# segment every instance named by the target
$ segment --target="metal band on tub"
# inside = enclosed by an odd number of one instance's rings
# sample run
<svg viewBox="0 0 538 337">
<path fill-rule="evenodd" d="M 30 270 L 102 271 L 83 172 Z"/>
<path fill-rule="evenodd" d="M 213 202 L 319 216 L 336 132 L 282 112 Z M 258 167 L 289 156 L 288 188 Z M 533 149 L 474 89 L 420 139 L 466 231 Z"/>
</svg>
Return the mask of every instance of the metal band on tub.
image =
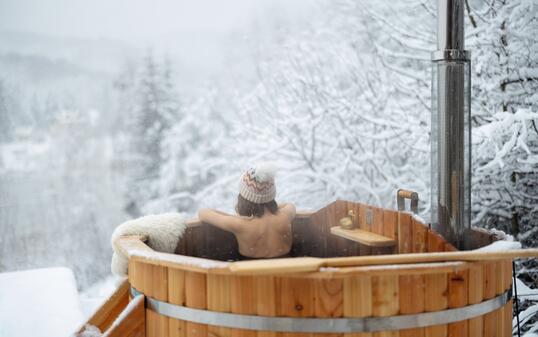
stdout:
<svg viewBox="0 0 538 337">
<path fill-rule="evenodd" d="M 466 320 L 492 312 L 504 306 L 512 298 L 512 290 L 510 287 L 506 292 L 491 299 L 479 303 L 457 308 L 448 309 L 440 311 L 382 317 L 316 318 L 279 317 L 237 314 L 198 309 L 172 304 L 154 299 L 146 296 L 146 307 L 154 312 L 172 318 L 202 324 L 212 325 L 221 327 L 264 331 L 287 332 L 334 333 L 363 332 L 370 332 L 416 328 L 445 324 Z M 144 294 L 131 287 L 131 295 L 135 296 Z"/>
</svg>

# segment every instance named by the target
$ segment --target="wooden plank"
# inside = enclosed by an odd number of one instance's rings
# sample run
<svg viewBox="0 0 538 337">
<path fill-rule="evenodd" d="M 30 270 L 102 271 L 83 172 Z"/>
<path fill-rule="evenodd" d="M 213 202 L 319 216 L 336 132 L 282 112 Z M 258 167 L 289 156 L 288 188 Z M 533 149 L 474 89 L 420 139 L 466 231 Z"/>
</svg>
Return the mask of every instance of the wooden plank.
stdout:
<svg viewBox="0 0 538 337">
<path fill-rule="evenodd" d="M 158 300 L 166 302 L 168 301 L 168 267 L 162 267 L 154 266 L 152 269 L 152 280 L 153 286 L 152 297 Z"/>
<path fill-rule="evenodd" d="M 512 335 L 512 319 L 513 311 L 512 304 L 513 306 L 513 301 L 512 299 L 503 307 L 504 313 L 504 321 L 505 319 L 504 326 L 504 330 L 502 334 L 500 335 L 503 337 L 511 337 Z"/>
<path fill-rule="evenodd" d="M 189 256 L 182 256 L 173 254 L 158 252 L 153 250 L 140 240 L 138 236 L 123 236 L 115 242 L 116 246 L 129 258 L 129 260 L 141 262 L 145 264 L 167 267 L 180 267 L 185 269 L 207 273 L 209 268 L 213 271 L 219 269 L 226 271 L 230 263 L 226 262 L 211 260 Z"/>
<path fill-rule="evenodd" d="M 505 283 L 506 278 L 504 278 L 506 265 L 502 259 L 496 263 L 497 267 L 496 283 L 495 288 L 495 296 L 499 295 L 505 292 L 506 288 Z M 500 309 L 495 311 L 496 317 L 496 323 L 497 327 L 496 330 L 498 331 L 500 336 L 504 330 L 504 322 L 505 324 L 504 315 L 504 309 Z"/>
<path fill-rule="evenodd" d="M 483 298 L 484 300 L 492 298 L 495 296 L 496 286 L 496 262 L 488 262 L 483 265 L 484 271 L 484 289 Z M 484 326 L 484 337 L 497 337 L 498 335 L 496 329 L 497 328 L 495 322 L 496 317 L 495 313 L 488 313 L 483 316 Z"/>
<path fill-rule="evenodd" d="M 142 279 L 143 281 L 142 286 L 140 291 L 146 295 L 146 296 L 153 297 L 153 292 L 155 288 L 153 286 L 153 270 L 154 268 L 158 268 L 158 266 L 144 263 L 136 267 L 139 269 L 143 271 Z"/>
<path fill-rule="evenodd" d="M 275 277 L 271 276 L 257 276 L 255 277 L 256 305 L 256 314 L 263 316 L 277 316 L 277 293 L 281 293 L 279 289 L 277 289 Z M 270 337 L 281 336 L 283 334 L 269 331 L 258 331 L 257 336 L 260 337 Z"/>
<path fill-rule="evenodd" d="M 428 252 L 432 253 L 435 252 L 442 252 L 445 250 L 445 246 L 446 242 L 439 234 L 430 229 L 429 231 L 428 229 Z"/>
<path fill-rule="evenodd" d="M 123 319 L 112 326 L 102 335 L 105 337 L 145 337 L 145 319 L 144 298 L 143 296 L 139 299 L 135 299 L 136 303 L 131 304 L 130 312 L 125 314 Z"/>
<path fill-rule="evenodd" d="M 173 304 L 184 306 L 185 304 L 185 272 L 179 269 L 169 268 L 168 273 L 168 301 Z M 186 337 L 185 325 L 185 321 L 169 318 L 169 337 Z"/>
<path fill-rule="evenodd" d="M 178 319 L 170 318 L 168 320 L 168 333 L 170 337 L 183 337 L 187 336 L 186 332 L 185 321 L 183 321 Z"/>
<path fill-rule="evenodd" d="M 360 213 L 361 213 L 359 217 L 359 228 L 369 232 L 372 232 L 373 222 L 374 211 L 374 207 L 369 205 L 364 204 L 360 204 Z"/>
<path fill-rule="evenodd" d="M 297 223 L 301 222 L 307 224 L 309 223 L 310 217 L 316 212 L 313 210 L 298 210 L 297 212 L 296 210 L 296 215 L 293 221 Z"/>
<path fill-rule="evenodd" d="M 167 268 L 159 266 L 147 264 L 135 267 L 138 269 L 143 269 L 143 289 L 139 290 L 149 297 L 155 298 L 161 301 L 168 301 L 168 281 Z M 155 337 L 168 336 L 168 319 L 166 316 L 160 315 L 148 309 L 146 311 L 146 337 Z"/>
<path fill-rule="evenodd" d="M 430 312 L 443 310 L 448 307 L 448 276 L 446 272 L 441 274 L 432 274 L 424 276 L 425 284 L 425 297 L 424 308 L 426 312 Z M 440 325 L 425 327 L 425 337 L 446 337 L 448 332 L 448 328 L 446 324 Z"/>
<path fill-rule="evenodd" d="M 513 316 L 512 305 L 512 299 L 504 306 L 503 319 L 503 332 L 501 336 L 511 337 L 512 333 L 512 320 Z M 505 260 L 502 262 L 504 265 L 503 271 L 504 285 L 504 291 L 511 289 L 512 285 L 512 260 Z"/>
<path fill-rule="evenodd" d="M 323 273 L 318 274 L 317 277 L 336 277 L 344 275 L 358 275 L 367 274 L 372 276 L 389 275 L 404 275 L 409 274 L 424 275 L 440 273 L 444 273 L 460 271 L 468 268 L 468 262 L 457 261 L 457 262 L 425 263 L 393 265 L 389 267 L 385 265 L 366 266 L 348 267 L 344 267 L 328 269 L 323 270 Z"/>
<path fill-rule="evenodd" d="M 231 286 L 232 276 L 226 275 L 216 275 L 208 274 L 206 278 L 207 284 L 206 288 L 207 298 L 207 309 L 209 310 L 221 312 L 231 312 Z M 209 336 L 210 335 L 225 337 L 231 336 L 231 329 L 217 326 L 215 325 L 209 325 L 207 328 Z"/>
<path fill-rule="evenodd" d="M 200 226 L 187 229 L 189 235 L 188 236 L 187 249 L 188 253 L 187 256 L 198 256 L 198 244 L 197 246 L 198 240 L 197 240 L 200 236 L 200 232 L 202 231 L 202 227 L 200 223 Z"/>
<path fill-rule="evenodd" d="M 506 290 L 510 288 L 512 282 L 510 277 L 512 269 L 511 261 L 507 260 L 501 260 L 496 263 L 497 274 L 496 272 L 495 295 L 497 296 L 503 294 Z M 495 312 L 496 316 L 496 330 L 499 331 L 499 337 L 508 329 L 505 326 L 509 320 L 505 316 L 507 312 L 503 307 Z M 512 313 L 509 313 L 510 321 L 512 317 Z M 510 325 L 511 328 L 511 322 Z"/>
<path fill-rule="evenodd" d="M 396 211 L 384 209 L 383 212 L 383 220 L 384 224 L 383 229 L 383 235 L 387 237 L 391 238 L 398 242 L 398 212 Z M 398 247 L 396 244 L 391 250 L 390 254 L 398 254 Z"/>
<path fill-rule="evenodd" d="M 372 279 L 372 312 L 373 316 L 388 316 L 397 315 L 399 311 L 399 280 L 398 276 L 374 276 Z M 373 337 L 399 337 L 399 331 L 384 331 L 382 332 L 377 332 L 373 333 Z"/>
<path fill-rule="evenodd" d="M 398 236 L 398 212 L 396 211 L 384 209 L 383 212 L 383 220 L 384 224 L 383 229 L 383 235 L 390 238 L 395 239 L 397 242 Z"/>
<path fill-rule="evenodd" d="M 348 245 L 348 255 L 346 256 L 360 256 L 361 252 L 361 244 L 352 241 L 346 240 L 344 239 Z M 357 214 L 358 210 L 360 204 L 354 203 L 345 203 L 346 205 L 346 214 L 348 213 L 350 209 L 354 210 L 355 214 L 355 222 L 358 227 L 359 222 L 358 213 Z M 338 223 L 335 223 L 335 225 L 339 225 L 339 221 Z"/>
<path fill-rule="evenodd" d="M 145 309 L 146 322 L 146 326 L 145 337 L 151 336 L 151 337 L 155 336 L 154 332 L 156 329 L 156 313 L 148 309 Z"/>
<path fill-rule="evenodd" d="M 483 299 L 489 299 L 495 297 L 496 287 L 496 280 L 497 266 L 495 261 L 488 261 L 483 265 L 484 271 L 484 294 Z"/>
<path fill-rule="evenodd" d="M 314 294 L 314 280 L 310 279 L 287 277 L 278 277 L 277 280 L 281 286 L 276 290 L 280 292 L 276 294 L 279 300 L 277 308 L 277 316 L 298 317 L 312 317 L 315 311 Z M 283 336 L 289 337 L 310 336 L 313 334 L 305 333 L 283 333 Z"/>
<path fill-rule="evenodd" d="M 328 222 L 327 216 L 328 208 L 333 207 L 329 205 L 319 210 L 311 216 L 310 226 L 302 232 L 296 234 L 302 234 L 298 237 L 294 236 L 294 242 L 298 242 L 302 244 L 302 248 L 304 255 L 308 256 L 325 257 L 328 253 L 328 244 L 327 240 L 329 228 L 324 225 Z"/>
<path fill-rule="evenodd" d="M 312 217 L 316 212 L 309 211 L 307 215 L 298 211 L 295 218 L 292 222 L 292 234 L 293 240 L 290 255 L 299 257 L 308 255 L 308 251 L 305 249 L 310 249 L 311 245 L 316 244 L 316 243 L 307 240 L 306 235 L 312 231 L 313 226 Z M 319 238 L 317 240 L 319 243 Z"/>
<path fill-rule="evenodd" d="M 137 269 L 143 270 L 143 277 L 141 291 L 144 294 L 149 297 L 154 297 L 154 293 L 156 290 L 156 285 L 154 285 L 153 270 L 159 268 L 159 266 L 143 263 L 145 264 L 138 265 Z M 146 337 L 158 337 L 159 326 L 159 320 L 156 313 L 146 308 Z"/>
<path fill-rule="evenodd" d="M 207 309 L 206 284 L 206 274 L 189 271 L 185 273 L 185 294 L 186 306 L 198 309 Z M 186 335 L 190 337 L 207 337 L 207 326 L 201 324 L 186 322 Z"/>
<path fill-rule="evenodd" d="M 152 296 L 157 300 L 167 302 L 168 300 L 168 267 L 158 267 L 153 269 L 153 282 L 155 287 L 155 291 Z M 168 337 L 168 317 L 159 314 L 157 317 L 157 336 L 162 337 Z"/>
<path fill-rule="evenodd" d="M 330 233 L 344 238 L 350 240 L 357 242 L 370 247 L 382 247 L 393 246 L 396 244 L 395 240 L 384 236 L 363 230 L 359 229 L 354 229 L 348 230 L 337 226 L 330 228 Z"/>
<path fill-rule="evenodd" d="M 405 212 L 398 212 L 398 250 L 399 254 L 408 253 L 412 253 L 412 226 L 411 228 L 412 223 L 410 214 Z"/>
<path fill-rule="evenodd" d="M 127 281 L 123 281 L 119 287 L 115 290 L 99 308 L 81 327 L 78 331 L 79 333 L 84 330 L 84 326 L 87 324 L 95 326 L 101 330 L 99 331 L 106 331 L 127 305 L 129 301 L 129 284 Z"/>
<path fill-rule="evenodd" d="M 302 233 L 307 233 L 310 229 L 310 224 L 307 225 L 302 223 L 292 223 L 291 227 L 292 235 L 292 244 L 290 252 L 290 255 L 296 257 L 302 257 L 308 255 L 308 253 L 306 250 L 311 243 L 311 242 L 306 243 L 306 234 Z"/>
<path fill-rule="evenodd" d="M 187 227 L 184 231 L 177 245 L 174 253 L 177 254 L 186 256 L 191 255 L 189 249 L 189 242 L 193 242 L 191 240 L 192 232 L 192 228 Z"/>
<path fill-rule="evenodd" d="M 343 279 L 317 279 L 314 281 L 315 289 L 315 308 L 314 317 L 342 317 L 343 293 Z"/>
<path fill-rule="evenodd" d="M 289 258 L 265 260 L 251 260 L 235 262 L 230 265 L 230 272 L 240 275 L 242 274 L 249 275 L 271 275 L 300 272 L 308 272 L 317 271 L 322 265 L 322 259 L 311 257 L 302 257 L 298 258 Z"/>
<path fill-rule="evenodd" d="M 340 237 L 336 237 L 331 235 L 327 235 L 327 257 L 345 256 L 354 255 L 350 253 L 349 248 L 352 247 L 352 243 L 345 239 Z M 328 209 L 325 227 L 330 229 L 335 226 L 338 226 L 341 218 L 347 216 L 348 210 L 348 203 L 338 199 L 335 203 L 331 204 L 332 208 Z"/>
<path fill-rule="evenodd" d="M 231 279 L 231 312 L 235 313 L 252 315 L 256 315 L 257 309 L 256 286 L 254 277 L 250 276 L 236 276 Z M 256 337 L 258 333 L 254 330 L 232 329 L 231 337 Z"/>
<path fill-rule="evenodd" d="M 133 259 L 129 259 L 128 275 L 128 279 L 131 286 L 140 291 L 142 291 L 141 290 L 143 286 L 143 269 L 138 268 L 138 265 L 140 265 L 144 263 L 139 261 L 134 261 Z"/>
<path fill-rule="evenodd" d="M 237 240 L 234 234 L 216 227 L 208 224 L 203 224 L 206 228 L 205 244 L 206 246 L 206 257 L 213 260 L 227 261 L 232 260 L 238 260 L 240 257 L 238 251 L 238 245 Z"/>
<path fill-rule="evenodd" d="M 316 279 L 314 282 L 314 299 L 315 305 L 314 312 L 314 316 L 322 318 L 335 317 L 342 317 L 343 293 L 343 279 Z M 340 337 L 344 335 L 336 333 L 332 334 L 326 333 L 323 337 Z"/>
<path fill-rule="evenodd" d="M 343 317 L 367 317 L 372 315 L 372 278 L 368 274 L 363 276 L 355 276 L 345 277 L 343 280 Z M 343 335 L 347 337 L 371 337 L 373 333 L 349 333 Z"/>
<path fill-rule="evenodd" d="M 403 275 L 399 277 L 399 304 L 400 314 L 415 314 L 424 312 L 425 308 L 425 280 L 423 275 Z M 400 331 L 400 337 L 424 337 L 424 328 L 416 328 L 414 329 L 406 329 Z"/>
<path fill-rule="evenodd" d="M 448 308 L 456 308 L 466 306 L 468 303 L 468 284 L 469 274 L 468 270 L 451 273 L 448 274 Z M 448 324 L 448 336 L 468 337 L 468 321 L 461 321 Z"/>
<path fill-rule="evenodd" d="M 486 229 L 476 227 L 472 227 L 469 231 L 468 228 L 465 232 L 465 236 L 469 238 L 467 241 L 470 245 L 467 249 L 477 249 L 486 246 L 490 244 L 494 241 L 494 235 L 492 234 Z"/>
<path fill-rule="evenodd" d="M 505 270 L 504 268 L 505 275 L 504 273 L 505 290 L 506 290 L 512 287 L 512 280 L 513 282 L 512 275 L 513 270 L 512 267 L 512 261 L 511 259 L 507 259 L 504 261 L 505 265 Z"/>
<path fill-rule="evenodd" d="M 132 251 L 143 252 L 150 256 L 157 253 L 143 242 L 145 237 L 137 235 L 133 235 L 131 236 L 122 236 L 114 242 L 116 246 L 125 256 L 130 257 Z"/>
<path fill-rule="evenodd" d="M 348 240 L 347 254 L 337 254 L 343 256 L 356 255 L 358 254 L 363 255 L 372 254 L 376 255 L 393 252 L 396 241 L 390 238 L 383 237 L 384 229 L 384 213 L 382 209 L 376 207 L 352 203 L 348 203 L 348 209 L 354 210 L 358 215 L 358 223 L 360 228 L 349 230 L 343 229 L 338 226 L 331 228 L 331 233 L 339 236 Z M 370 228 L 371 231 L 365 230 Z"/>
<path fill-rule="evenodd" d="M 366 231 L 371 231 L 370 225 L 367 221 L 367 214 L 368 206 L 358 203 L 350 203 L 349 208 L 354 210 L 358 217 L 358 229 Z M 359 255 L 364 256 L 371 255 L 371 247 L 365 245 L 360 243 L 359 250 Z"/>
<path fill-rule="evenodd" d="M 153 297 L 153 293 L 155 290 L 153 276 L 153 268 L 160 268 L 155 265 L 145 263 L 137 266 L 136 269 L 142 271 L 142 285 L 140 291 L 149 297 Z M 150 310 L 146 308 L 146 337 L 157 337 L 156 330 L 158 329 L 157 320 L 157 314 Z"/>
<path fill-rule="evenodd" d="M 383 208 L 373 207 L 373 221 L 371 231 L 382 236 L 384 235 L 384 219 Z"/>
<path fill-rule="evenodd" d="M 211 230 L 211 225 L 209 225 L 205 223 L 204 222 L 201 228 L 201 231 L 198 232 L 199 236 L 194 240 L 197 250 L 198 248 L 198 252 L 196 256 L 204 258 L 211 259 L 210 252 L 212 247 L 209 246 L 207 238 L 210 236 Z"/>
<path fill-rule="evenodd" d="M 310 317 L 314 315 L 315 306 L 314 299 L 314 281 L 310 279 L 306 279 L 289 277 L 278 278 L 280 285 L 279 290 L 281 294 L 277 294 L 279 301 L 277 309 L 277 316 L 300 317 Z"/>
<path fill-rule="evenodd" d="M 484 270 L 482 265 L 478 263 L 474 263 L 469 269 L 469 285 L 468 300 L 468 304 L 474 304 L 482 302 L 484 291 Z M 472 337 L 483 337 L 483 316 L 479 316 L 469 320 L 469 331 L 468 335 Z"/>
<path fill-rule="evenodd" d="M 458 251 L 457 248 L 456 248 L 451 244 L 447 242 L 445 244 L 444 250 L 447 252 L 453 252 Z"/>
<path fill-rule="evenodd" d="M 424 253 L 428 251 L 428 228 L 420 221 L 413 217 L 412 220 L 412 252 L 417 253 Z"/>
<path fill-rule="evenodd" d="M 304 256 L 309 255 L 306 249 L 310 249 L 312 245 L 316 246 L 319 242 L 320 238 L 316 238 L 316 242 L 307 241 L 307 236 L 312 232 L 313 224 L 312 217 L 315 213 L 314 211 L 310 211 L 307 213 L 298 211 L 295 218 L 292 222 L 292 232 L 293 240 L 291 250 L 290 252 L 291 256 L 301 257 Z"/>
<path fill-rule="evenodd" d="M 472 251 L 441 252 L 416 254 L 416 253 L 392 255 L 368 256 L 362 256 L 331 258 L 322 259 L 309 257 L 280 259 L 243 261 L 231 263 L 226 269 L 211 269 L 215 273 L 223 273 L 230 272 L 238 274 L 260 275 L 265 274 L 278 274 L 298 272 L 312 272 L 317 271 L 322 267 L 341 267 L 394 264 L 417 263 L 453 261 L 481 261 L 505 259 L 520 257 L 531 257 L 538 256 L 538 249 L 523 249 L 521 250 L 514 250 L 494 252 Z"/>
</svg>

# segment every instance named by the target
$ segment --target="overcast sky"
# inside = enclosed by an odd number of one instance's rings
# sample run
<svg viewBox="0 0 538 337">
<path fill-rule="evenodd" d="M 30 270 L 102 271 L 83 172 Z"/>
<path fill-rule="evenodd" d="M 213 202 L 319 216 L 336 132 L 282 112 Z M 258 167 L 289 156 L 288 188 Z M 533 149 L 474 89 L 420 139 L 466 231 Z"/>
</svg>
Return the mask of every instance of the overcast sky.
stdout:
<svg viewBox="0 0 538 337">
<path fill-rule="evenodd" d="M 248 28 L 255 20 L 273 15 L 285 16 L 293 20 L 294 16 L 300 17 L 314 0 L 166 0 L 4 0 L 0 0 L 0 31 L 17 31 L 42 33 L 52 35 L 100 38 L 98 37 L 117 38 L 129 41 L 134 41 L 153 36 L 187 32 L 240 32 Z"/>
</svg>

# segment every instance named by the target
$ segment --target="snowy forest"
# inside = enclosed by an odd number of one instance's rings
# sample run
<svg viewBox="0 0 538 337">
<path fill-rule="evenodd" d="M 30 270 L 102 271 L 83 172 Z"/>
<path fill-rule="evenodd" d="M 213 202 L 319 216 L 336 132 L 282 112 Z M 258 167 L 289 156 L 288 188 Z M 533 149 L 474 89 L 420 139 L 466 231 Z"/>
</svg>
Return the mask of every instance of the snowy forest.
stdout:
<svg viewBox="0 0 538 337">
<path fill-rule="evenodd" d="M 146 214 L 179 211 L 194 217 L 199 207 L 213 207 L 232 212 L 237 195 L 237 182 L 242 171 L 258 161 L 277 163 L 277 200 L 295 203 L 298 209 L 315 209 L 336 199 L 355 200 L 383 207 L 395 208 L 395 190 L 402 188 L 418 191 L 420 216 L 429 220 L 430 194 L 431 53 L 436 47 L 436 1 L 421 0 L 380 1 L 320 0 L 308 5 L 303 18 L 274 18 L 252 23 L 239 44 L 232 33 L 204 42 L 220 46 L 204 57 L 218 59 L 207 73 L 197 75 L 198 66 L 185 66 L 189 43 L 174 50 L 172 38 L 160 45 L 131 46 L 127 42 L 70 40 L 10 31 L 0 31 L 0 272 L 62 265 L 73 269 L 81 291 L 110 275 L 110 234 L 120 222 Z M 538 0 L 466 0 L 466 47 L 472 54 L 472 225 L 505 231 L 527 247 L 538 247 Z M 521 298 L 520 315 L 527 336 L 538 336 L 538 325 L 529 324 L 538 319 L 538 295 Z M 538 288 L 538 262 L 523 259 L 516 264 L 519 279 L 530 288 Z"/>
</svg>

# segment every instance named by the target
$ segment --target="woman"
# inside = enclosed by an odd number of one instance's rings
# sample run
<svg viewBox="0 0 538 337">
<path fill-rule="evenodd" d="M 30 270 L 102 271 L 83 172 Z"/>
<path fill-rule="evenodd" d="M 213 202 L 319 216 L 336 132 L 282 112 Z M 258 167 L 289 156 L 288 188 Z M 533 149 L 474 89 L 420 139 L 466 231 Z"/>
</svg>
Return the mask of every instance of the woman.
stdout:
<svg viewBox="0 0 538 337">
<path fill-rule="evenodd" d="M 259 165 L 248 170 L 241 176 L 237 204 L 235 209 L 238 215 L 230 215 L 213 209 L 200 209 L 199 214 L 199 220 L 233 233 L 237 238 L 240 254 L 248 258 L 265 258 L 282 257 L 288 254 L 292 245 L 291 223 L 295 216 L 295 208 L 293 204 L 277 204 L 274 199 L 276 194 L 274 178 L 274 169 L 269 165 Z"/>
</svg>

